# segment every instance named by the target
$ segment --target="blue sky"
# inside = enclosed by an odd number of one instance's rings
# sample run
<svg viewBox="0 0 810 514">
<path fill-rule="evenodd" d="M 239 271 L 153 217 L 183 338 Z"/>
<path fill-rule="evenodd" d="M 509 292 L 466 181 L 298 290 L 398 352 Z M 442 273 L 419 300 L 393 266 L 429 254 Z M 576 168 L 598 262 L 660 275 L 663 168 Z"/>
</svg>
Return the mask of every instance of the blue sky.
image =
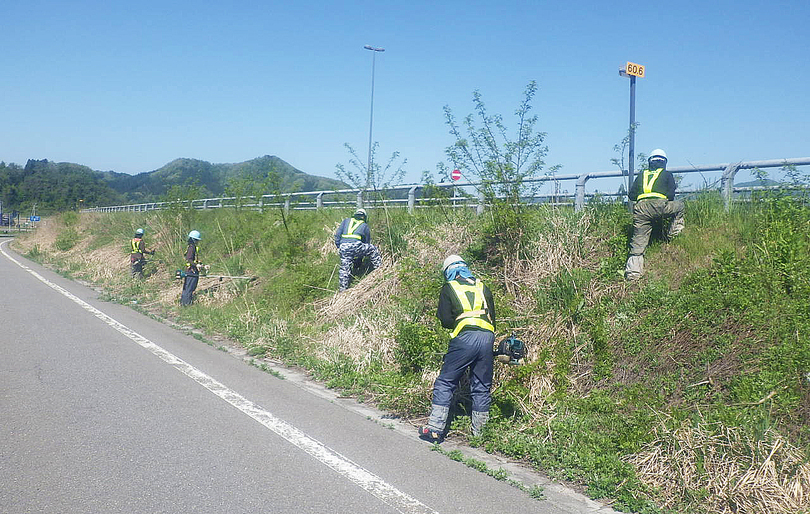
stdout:
<svg viewBox="0 0 810 514">
<path fill-rule="evenodd" d="M 344 142 L 352 144 L 365 159 L 368 142 L 372 53 L 362 48 L 365 44 L 386 48 L 376 56 L 373 137 L 380 145 L 378 161 L 398 150 L 407 160 L 405 182 L 418 182 L 423 170 L 434 170 L 452 141 L 444 121 L 442 106 L 448 105 L 459 119 L 472 111 L 472 92 L 479 89 L 490 111 L 510 121 L 527 84 L 534 79 L 540 88 L 533 104 L 549 148 L 547 165 L 562 165 L 561 174 L 612 170 L 613 147 L 628 129 L 629 81 L 617 73 L 626 60 L 646 65 L 646 76 L 637 83 L 637 152 L 664 147 L 673 166 L 810 156 L 810 1 L 577 2 L 375 1 L 335 2 L 81 1 L 5 0 L 0 6 L 3 79 L 0 83 L 0 160 L 23 164 L 30 158 L 81 163 L 94 169 L 133 173 L 153 170 L 180 156 L 220 163 L 245 161 L 266 154 L 277 155 L 304 172 L 334 178 L 336 163 L 349 164 Z"/>
</svg>

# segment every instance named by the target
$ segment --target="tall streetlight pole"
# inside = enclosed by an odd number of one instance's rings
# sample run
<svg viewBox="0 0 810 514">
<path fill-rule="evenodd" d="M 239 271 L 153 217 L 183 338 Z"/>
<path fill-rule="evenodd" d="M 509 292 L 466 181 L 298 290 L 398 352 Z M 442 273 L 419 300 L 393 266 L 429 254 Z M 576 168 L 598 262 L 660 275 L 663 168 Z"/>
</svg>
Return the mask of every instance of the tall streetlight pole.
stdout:
<svg viewBox="0 0 810 514">
<path fill-rule="evenodd" d="M 368 166 L 366 188 L 369 187 L 372 175 L 372 138 L 373 116 L 374 85 L 375 69 L 375 63 L 376 53 L 386 51 L 382 48 L 374 47 L 370 45 L 365 45 L 364 49 L 372 51 L 372 68 L 371 91 L 371 97 L 370 120 L 369 126 L 368 161 Z"/>
</svg>

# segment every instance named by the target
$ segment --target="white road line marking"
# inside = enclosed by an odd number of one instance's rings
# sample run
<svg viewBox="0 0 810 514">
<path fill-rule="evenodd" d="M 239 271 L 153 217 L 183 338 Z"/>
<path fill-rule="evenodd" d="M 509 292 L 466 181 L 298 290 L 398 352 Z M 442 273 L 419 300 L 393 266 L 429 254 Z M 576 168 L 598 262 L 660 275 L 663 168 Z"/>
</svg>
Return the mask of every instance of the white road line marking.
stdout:
<svg viewBox="0 0 810 514">
<path fill-rule="evenodd" d="M 311 437 L 292 425 L 276 417 L 271 413 L 247 399 L 198 369 L 84 301 L 65 289 L 49 280 L 8 254 L 3 247 L 8 241 L 4 241 L 0 246 L 0 252 L 7 258 L 48 286 L 65 296 L 113 328 L 230 404 L 260 423 L 289 442 L 312 456 L 322 463 L 404 514 L 438 514 L 437 512 L 387 483 L 382 479 Z"/>
</svg>

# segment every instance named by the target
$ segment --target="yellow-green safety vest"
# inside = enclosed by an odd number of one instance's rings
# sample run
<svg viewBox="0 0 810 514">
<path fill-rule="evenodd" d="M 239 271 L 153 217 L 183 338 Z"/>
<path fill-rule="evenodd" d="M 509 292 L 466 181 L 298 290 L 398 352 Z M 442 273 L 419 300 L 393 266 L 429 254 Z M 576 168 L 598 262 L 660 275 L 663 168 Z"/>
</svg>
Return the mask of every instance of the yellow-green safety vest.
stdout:
<svg viewBox="0 0 810 514">
<path fill-rule="evenodd" d="M 667 199 L 667 196 L 661 193 L 652 191 L 655 182 L 664 168 L 659 168 L 655 170 L 644 170 L 643 175 L 643 194 L 638 195 L 637 199 L 640 200 L 648 198 L 660 198 Z"/>
<path fill-rule="evenodd" d="M 361 236 L 357 234 L 354 234 L 354 231 L 361 226 L 365 222 L 362 220 L 358 220 L 354 218 L 350 218 L 346 233 L 340 237 L 347 238 L 351 238 L 359 240 L 361 239 Z"/>
<path fill-rule="evenodd" d="M 194 262 L 195 264 L 199 264 L 201 262 L 199 258 L 199 245 L 195 243 L 195 251 Z M 188 268 L 192 265 L 188 262 L 186 262 L 186 267 Z"/>
<path fill-rule="evenodd" d="M 493 332 L 495 331 L 494 327 L 489 320 L 489 311 L 484 294 L 484 284 L 477 278 L 475 284 L 471 286 L 462 284 L 455 280 L 449 282 L 452 288 L 459 300 L 463 309 L 463 313 L 456 317 L 458 323 L 451 334 L 451 338 L 456 337 L 464 327 L 471 326 L 475 326 Z"/>
<path fill-rule="evenodd" d="M 132 246 L 131 254 L 133 254 L 142 253 L 140 249 L 139 248 L 139 244 L 141 241 L 141 239 L 133 238 L 131 241 L 131 248 Z"/>
</svg>

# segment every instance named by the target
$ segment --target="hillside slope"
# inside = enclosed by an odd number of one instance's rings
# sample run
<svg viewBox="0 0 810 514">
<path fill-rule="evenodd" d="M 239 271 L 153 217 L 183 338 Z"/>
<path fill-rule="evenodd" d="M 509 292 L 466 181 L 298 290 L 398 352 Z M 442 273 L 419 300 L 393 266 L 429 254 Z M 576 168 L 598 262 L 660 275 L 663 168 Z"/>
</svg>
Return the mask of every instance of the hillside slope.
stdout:
<svg viewBox="0 0 810 514">
<path fill-rule="evenodd" d="M 491 421 L 481 438 L 470 437 L 466 395 L 460 394 L 450 436 L 535 465 L 556 479 L 581 484 L 592 497 L 609 500 L 614 508 L 633 512 L 794 513 L 810 510 L 810 311 L 810 210 L 794 199 L 766 196 L 726 213 L 717 197 L 704 196 L 687 204 L 687 230 L 672 243 L 663 243 L 657 231 L 647 254 L 647 275 L 637 284 L 627 284 L 617 272 L 623 267 L 632 220 L 619 205 L 594 205 L 582 213 L 542 208 L 522 213 L 519 244 L 499 253 L 504 219 L 436 206 L 411 216 L 400 210 L 370 212 L 370 226 L 384 256 L 383 266 L 337 295 L 337 257 L 331 235 L 346 211 L 297 212 L 281 220 L 281 212 L 175 211 L 81 215 L 70 213 L 53 219 L 36 233 L 14 242 L 17 250 L 105 289 L 109 298 L 189 323 L 240 342 L 255 358 L 271 357 L 304 367 L 327 384 L 419 423 L 427 413 L 431 390 L 449 336 L 434 317 L 440 284 L 439 265 L 447 253 L 460 253 L 494 290 L 500 337 L 514 332 L 529 344 L 526 364 L 496 368 Z M 185 235 L 192 227 L 203 232 L 204 258 L 217 273 L 258 276 L 253 282 L 202 280 L 194 306 L 178 308 L 179 285 L 170 277 L 181 266 Z M 146 243 L 158 249 L 144 282 L 129 279 L 126 244 L 136 226 L 147 229 Z"/>
</svg>

